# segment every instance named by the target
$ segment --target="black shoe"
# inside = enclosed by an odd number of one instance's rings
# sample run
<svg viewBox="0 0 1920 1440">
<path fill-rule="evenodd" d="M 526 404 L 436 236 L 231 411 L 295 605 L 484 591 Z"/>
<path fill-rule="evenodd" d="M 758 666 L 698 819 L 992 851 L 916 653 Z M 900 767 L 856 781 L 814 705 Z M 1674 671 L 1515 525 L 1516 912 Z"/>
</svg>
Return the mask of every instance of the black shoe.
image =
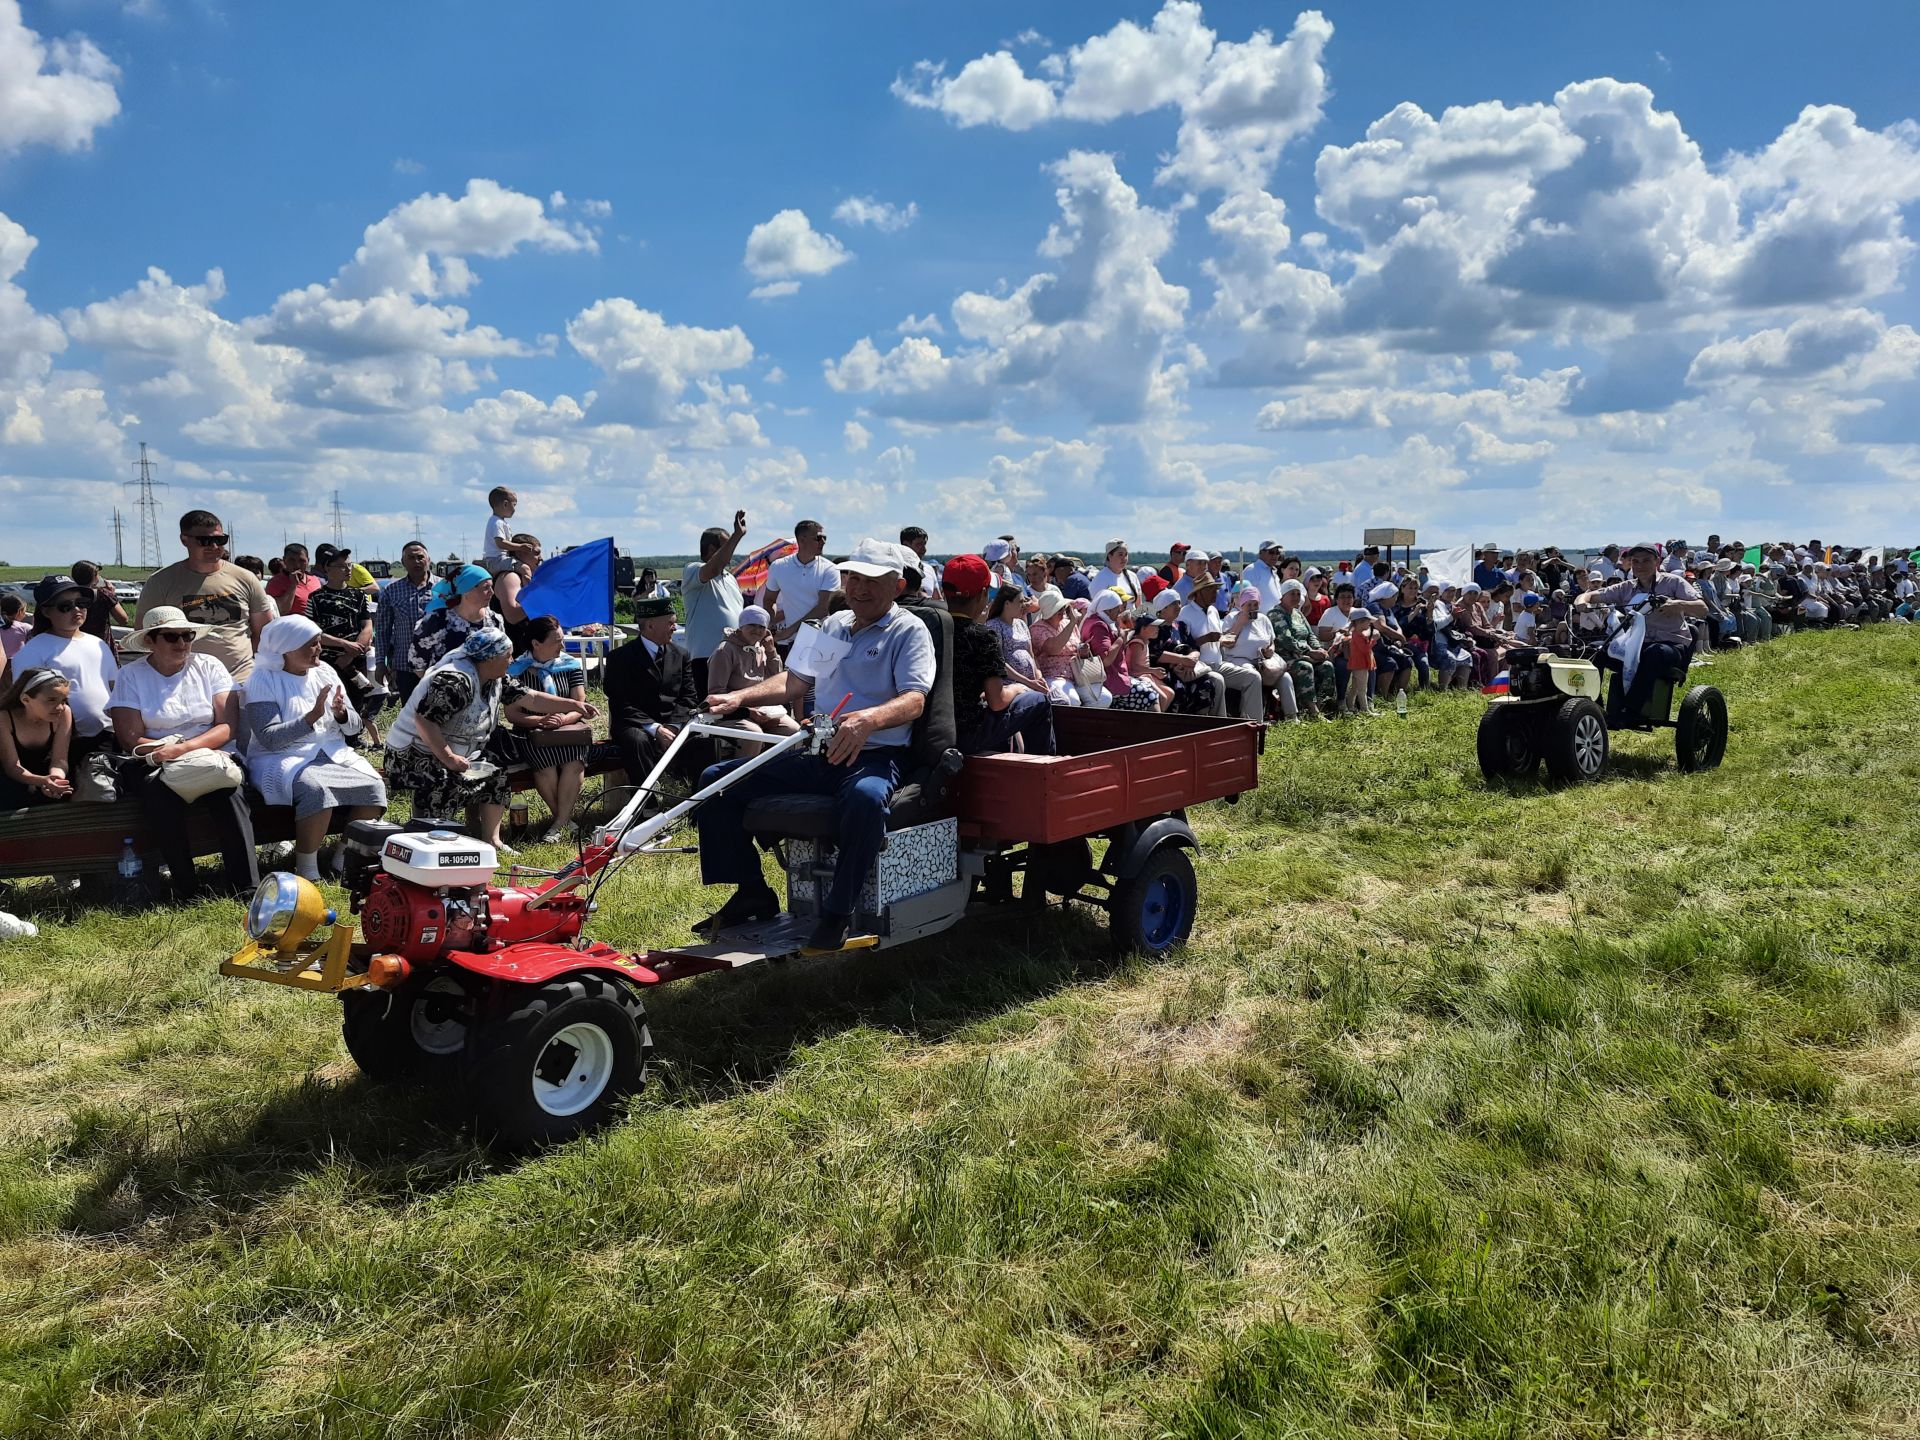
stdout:
<svg viewBox="0 0 1920 1440">
<path fill-rule="evenodd" d="M 774 919 L 780 912 L 780 902 L 775 892 L 763 882 L 757 887 L 742 886 L 713 915 L 691 927 L 696 935 L 710 939 L 719 932 L 741 925 Z"/>
<path fill-rule="evenodd" d="M 845 948 L 851 926 L 851 916 L 839 916 L 822 913 L 802 949 L 802 954 L 824 954 L 837 952 Z"/>
</svg>

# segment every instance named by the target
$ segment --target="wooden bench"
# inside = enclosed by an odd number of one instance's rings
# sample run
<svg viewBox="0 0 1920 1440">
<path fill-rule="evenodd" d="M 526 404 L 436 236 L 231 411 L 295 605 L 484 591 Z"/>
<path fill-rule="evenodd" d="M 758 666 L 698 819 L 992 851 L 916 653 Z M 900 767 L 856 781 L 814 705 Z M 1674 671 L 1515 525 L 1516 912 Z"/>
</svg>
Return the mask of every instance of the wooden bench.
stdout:
<svg viewBox="0 0 1920 1440">
<path fill-rule="evenodd" d="M 109 804 L 60 803 L 0 812 L 0 880 L 108 874 L 116 869 L 125 839 L 132 838 L 137 852 L 149 868 L 161 862 L 159 848 L 138 800 L 128 799 Z M 291 842 L 295 827 L 292 806 L 268 806 L 254 794 L 251 813 L 257 843 Z M 623 774 L 618 752 L 610 742 L 598 742 L 588 754 L 587 774 L 604 776 Z M 219 854 L 217 837 L 210 821 L 196 816 L 193 838 L 196 856 Z M 532 789 L 531 771 L 520 768 L 507 772 L 511 789 Z"/>
</svg>

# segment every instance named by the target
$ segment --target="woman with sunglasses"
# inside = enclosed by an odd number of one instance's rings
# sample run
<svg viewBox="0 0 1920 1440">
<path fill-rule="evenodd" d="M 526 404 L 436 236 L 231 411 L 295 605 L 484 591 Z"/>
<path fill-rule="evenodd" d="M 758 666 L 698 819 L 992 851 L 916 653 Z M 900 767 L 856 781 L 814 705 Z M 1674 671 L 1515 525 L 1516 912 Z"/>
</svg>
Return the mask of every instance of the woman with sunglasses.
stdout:
<svg viewBox="0 0 1920 1440">
<path fill-rule="evenodd" d="M 20 676 L 37 667 L 54 669 L 68 681 L 74 731 L 69 754 L 69 774 L 77 773 L 85 755 L 108 744 L 110 696 L 120 668 L 109 644 L 83 630 L 92 595 L 69 576 L 51 574 L 36 585 L 32 636 L 21 646 L 14 659 L 13 673 Z"/>
<path fill-rule="evenodd" d="M 67 700 L 70 684 L 59 672 L 45 667 L 23 670 L 0 698 L 0 811 L 71 798 L 74 789 L 67 778 L 73 719 Z"/>
<path fill-rule="evenodd" d="M 162 605 L 145 611 L 140 625 L 123 648 L 143 655 L 119 671 L 110 708 L 116 742 L 123 753 L 153 762 L 123 765 L 120 778 L 140 798 L 171 875 L 172 898 L 185 901 L 206 893 L 195 876 L 195 850 L 190 833 L 194 819 L 205 816 L 218 831 L 226 892 L 238 894 L 257 884 L 253 833 L 244 788 L 217 790 L 189 802 L 167 785 L 159 767 L 195 750 L 220 749 L 233 754 L 239 721 L 239 693 L 231 676 L 219 660 L 192 650 L 205 628 L 189 622 L 179 608 Z"/>
</svg>

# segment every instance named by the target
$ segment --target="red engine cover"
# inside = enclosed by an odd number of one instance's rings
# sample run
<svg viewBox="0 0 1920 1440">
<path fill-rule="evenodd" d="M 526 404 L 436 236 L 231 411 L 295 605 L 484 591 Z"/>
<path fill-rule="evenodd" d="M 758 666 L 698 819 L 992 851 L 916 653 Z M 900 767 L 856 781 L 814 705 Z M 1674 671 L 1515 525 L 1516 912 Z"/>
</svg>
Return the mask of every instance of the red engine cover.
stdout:
<svg viewBox="0 0 1920 1440">
<path fill-rule="evenodd" d="M 484 944 L 486 907 L 484 888 L 451 890 L 444 896 L 382 872 L 375 877 L 360 915 L 361 938 L 378 953 L 397 954 L 413 962 L 436 959 L 449 949 L 473 949 Z"/>
</svg>

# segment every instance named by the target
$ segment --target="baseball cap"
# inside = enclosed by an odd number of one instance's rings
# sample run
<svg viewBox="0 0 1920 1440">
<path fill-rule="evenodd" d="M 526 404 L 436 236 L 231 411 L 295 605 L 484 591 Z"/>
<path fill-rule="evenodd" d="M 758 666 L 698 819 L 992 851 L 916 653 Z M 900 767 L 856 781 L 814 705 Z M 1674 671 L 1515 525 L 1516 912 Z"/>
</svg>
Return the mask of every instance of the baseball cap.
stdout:
<svg viewBox="0 0 1920 1440">
<path fill-rule="evenodd" d="M 1150 573 L 1146 580 L 1141 583 L 1141 588 L 1144 598 L 1151 601 L 1162 591 L 1168 589 L 1168 582 L 1158 575 Z"/>
<path fill-rule="evenodd" d="M 1269 550 L 1275 550 L 1283 548 L 1281 542 L 1276 539 L 1267 539 L 1260 542 L 1258 546 L 1257 553 L 1264 553 Z"/>
<path fill-rule="evenodd" d="M 80 586 L 71 576 L 62 574 L 52 574 L 44 576 L 34 587 L 34 600 L 36 608 L 45 606 L 66 590 L 84 591 L 86 587 Z"/>
<path fill-rule="evenodd" d="M 972 595 L 986 590 L 993 581 L 988 563 L 979 555 L 965 554 L 954 557 L 943 566 L 943 584 L 957 594 Z"/>
<path fill-rule="evenodd" d="M 1124 548 L 1129 548 L 1126 539 L 1113 539 L 1106 542 L 1103 554 L 1110 557 L 1115 551 Z"/>
<path fill-rule="evenodd" d="M 1006 560 L 1012 552 L 1012 546 L 1006 541 L 996 539 L 987 543 L 983 548 L 981 556 L 989 566 Z"/>
<path fill-rule="evenodd" d="M 838 569 L 871 578 L 879 578 L 889 575 L 903 574 L 903 565 L 896 546 L 891 543 L 870 537 L 860 541 L 846 559 L 839 563 Z"/>
<path fill-rule="evenodd" d="M 1521 598 L 1522 605 L 1536 605 L 1542 602 L 1542 596 L 1538 593 L 1530 590 L 1524 593 Z"/>
<path fill-rule="evenodd" d="M 1169 546 L 1169 554 L 1176 551 L 1185 552 L 1193 548 L 1188 542 L 1176 541 Z"/>
<path fill-rule="evenodd" d="M 1653 541 L 1640 541 L 1628 544 L 1622 552 L 1625 557 L 1640 552 L 1658 555 L 1662 547 Z"/>
</svg>

